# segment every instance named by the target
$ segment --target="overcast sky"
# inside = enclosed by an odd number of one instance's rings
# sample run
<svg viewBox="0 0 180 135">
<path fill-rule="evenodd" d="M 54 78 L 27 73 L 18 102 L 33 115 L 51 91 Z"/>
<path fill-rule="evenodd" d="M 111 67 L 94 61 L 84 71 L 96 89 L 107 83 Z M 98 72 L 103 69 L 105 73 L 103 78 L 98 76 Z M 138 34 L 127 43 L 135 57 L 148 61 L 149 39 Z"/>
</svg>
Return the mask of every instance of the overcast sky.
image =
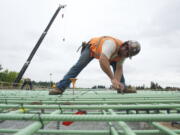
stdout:
<svg viewBox="0 0 180 135">
<path fill-rule="evenodd" d="M 50 81 L 50 73 L 52 73 L 52 80 L 56 82 L 60 80 L 69 69 L 78 60 L 80 53 L 76 52 L 82 41 L 87 41 L 93 37 L 107 35 L 116 37 L 123 41 L 130 40 L 137 40 L 141 43 L 142 49 L 139 55 L 138 55 L 131 60 L 127 59 L 124 64 L 124 74 L 127 84 L 138 85 L 144 85 L 149 86 L 151 81 L 157 82 L 162 86 L 180 86 L 180 0 L 63 0 L 28 0 L 0 0 L 0 63 L 4 69 L 7 69 L 19 72 L 32 50 L 40 36 L 49 22 L 56 9 L 58 8 L 59 4 L 67 4 L 66 8 L 61 10 L 33 59 L 24 76 L 36 81 Z M 106 86 L 110 86 L 110 80 L 102 71 L 97 60 L 93 60 L 81 73 L 78 77 L 76 87 L 89 87 L 100 84 Z M 65 42 L 63 42 L 62 38 L 65 38 Z M 62 14 L 64 14 L 64 18 L 62 18 Z"/>
</svg>

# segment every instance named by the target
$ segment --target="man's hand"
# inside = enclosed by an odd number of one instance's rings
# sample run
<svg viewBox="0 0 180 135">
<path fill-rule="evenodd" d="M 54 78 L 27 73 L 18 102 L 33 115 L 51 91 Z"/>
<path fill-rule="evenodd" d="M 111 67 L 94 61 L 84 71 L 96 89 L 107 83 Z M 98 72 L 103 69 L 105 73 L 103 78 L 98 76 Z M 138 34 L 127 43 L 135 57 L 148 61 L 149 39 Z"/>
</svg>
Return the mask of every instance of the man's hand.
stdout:
<svg viewBox="0 0 180 135">
<path fill-rule="evenodd" d="M 121 83 L 116 79 L 112 79 L 111 81 L 112 83 L 112 87 L 117 90 L 122 92 L 124 89 L 125 88 L 123 84 Z"/>
</svg>

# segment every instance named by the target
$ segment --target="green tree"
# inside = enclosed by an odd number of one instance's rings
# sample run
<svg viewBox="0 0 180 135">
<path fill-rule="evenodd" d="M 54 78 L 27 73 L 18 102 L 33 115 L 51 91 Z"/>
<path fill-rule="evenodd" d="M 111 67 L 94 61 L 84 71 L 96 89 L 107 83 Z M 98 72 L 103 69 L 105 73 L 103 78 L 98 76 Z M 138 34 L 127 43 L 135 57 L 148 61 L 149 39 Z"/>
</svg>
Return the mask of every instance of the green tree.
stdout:
<svg viewBox="0 0 180 135">
<path fill-rule="evenodd" d="M 17 72 L 5 70 L 6 71 L 0 72 L 0 81 L 5 82 L 13 83 L 12 82 L 14 81 L 18 74 Z"/>
<path fill-rule="evenodd" d="M 16 78 L 18 74 L 18 72 L 12 71 L 10 71 L 6 69 L 7 70 L 2 70 L 2 66 L 0 64 L 0 85 L 4 87 L 2 88 L 11 88 L 13 83 Z"/>
<path fill-rule="evenodd" d="M 7 81 L 10 82 L 14 82 L 14 81 L 16 78 L 18 74 L 17 72 L 11 71 L 9 73 L 8 71 L 8 76 Z"/>
<path fill-rule="evenodd" d="M 1 63 L 0 65 L 0 71 L 3 69 Z"/>
<path fill-rule="evenodd" d="M 6 71 L 0 72 L 0 81 L 4 81 L 3 82 L 7 80 L 7 75 L 8 77 L 7 73 L 8 75 L 8 70 L 4 70 Z"/>
</svg>

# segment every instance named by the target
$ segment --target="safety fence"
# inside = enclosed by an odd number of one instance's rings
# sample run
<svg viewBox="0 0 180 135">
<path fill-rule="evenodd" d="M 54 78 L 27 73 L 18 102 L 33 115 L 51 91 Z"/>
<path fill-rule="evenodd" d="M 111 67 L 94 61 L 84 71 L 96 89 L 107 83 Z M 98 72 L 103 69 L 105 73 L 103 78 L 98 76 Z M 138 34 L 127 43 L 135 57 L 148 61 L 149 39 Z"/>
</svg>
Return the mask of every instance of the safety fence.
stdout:
<svg viewBox="0 0 180 135">
<path fill-rule="evenodd" d="M 180 134 L 180 129 L 175 128 L 180 120 L 180 92 L 176 91 L 138 91 L 137 93 L 129 94 L 117 94 L 116 91 L 104 89 L 80 89 L 76 90 L 68 89 L 61 95 L 54 96 L 48 95 L 48 91 L 38 90 L 31 91 L 13 90 L 0 90 L 0 134 L 30 135 L 37 134 L 58 134 L 99 135 L 170 135 L 176 135 Z M 22 125 L 18 123 L 23 121 L 28 124 Z M 54 123 L 55 127 L 50 126 Z"/>
</svg>

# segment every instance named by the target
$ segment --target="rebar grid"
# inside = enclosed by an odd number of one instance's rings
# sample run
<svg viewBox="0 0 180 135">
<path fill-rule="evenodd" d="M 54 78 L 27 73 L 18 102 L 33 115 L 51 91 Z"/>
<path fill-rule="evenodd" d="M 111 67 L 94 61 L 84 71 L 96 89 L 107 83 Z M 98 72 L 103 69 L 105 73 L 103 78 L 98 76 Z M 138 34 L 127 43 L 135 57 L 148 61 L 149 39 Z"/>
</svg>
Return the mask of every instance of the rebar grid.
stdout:
<svg viewBox="0 0 180 135">
<path fill-rule="evenodd" d="M 180 121 L 180 92 L 176 91 L 139 91 L 133 94 L 117 94 L 116 91 L 104 89 L 76 89 L 74 95 L 72 89 L 68 89 L 63 95 L 51 96 L 48 95 L 48 91 L 38 90 L 31 91 L 13 90 L 2 90 L 0 91 L 0 133 L 6 133 L 20 135 L 47 134 L 73 134 L 108 135 L 119 135 L 117 134 L 126 135 L 150 135 L 148 134 L 157 135 L 165 135 L 163 134 L 172 135 L 176 135 L 180 133 L 180 129 L 175 129 L 164 126 L 158 122 L 169 122 Z M 73 130 L 69 129 L 65 130 L 63 129 L 59 129 L 59 122 L 63 121 L 72 121 L 76 123 L 76 121 L 91 122 L 107 122 L 107 129 L 103 130 L 87 130 L 81 129 Z M 7 129 L 1 128 L 1 126 L 6 120 L 13 121 L 32 121 L 31 124 L 21 129 Z M 150 129 L 133 129 L 127 122 L 136 122 L 140 123 L 144 122 L 152 128 Z M 57 121 L 57 130 L 52 130 L 43 129 L 48 123 L 53 121 Z M 75 110 L 86 110 L 87 114 L 85 115 L 73 115 Z"/>
</svg>

